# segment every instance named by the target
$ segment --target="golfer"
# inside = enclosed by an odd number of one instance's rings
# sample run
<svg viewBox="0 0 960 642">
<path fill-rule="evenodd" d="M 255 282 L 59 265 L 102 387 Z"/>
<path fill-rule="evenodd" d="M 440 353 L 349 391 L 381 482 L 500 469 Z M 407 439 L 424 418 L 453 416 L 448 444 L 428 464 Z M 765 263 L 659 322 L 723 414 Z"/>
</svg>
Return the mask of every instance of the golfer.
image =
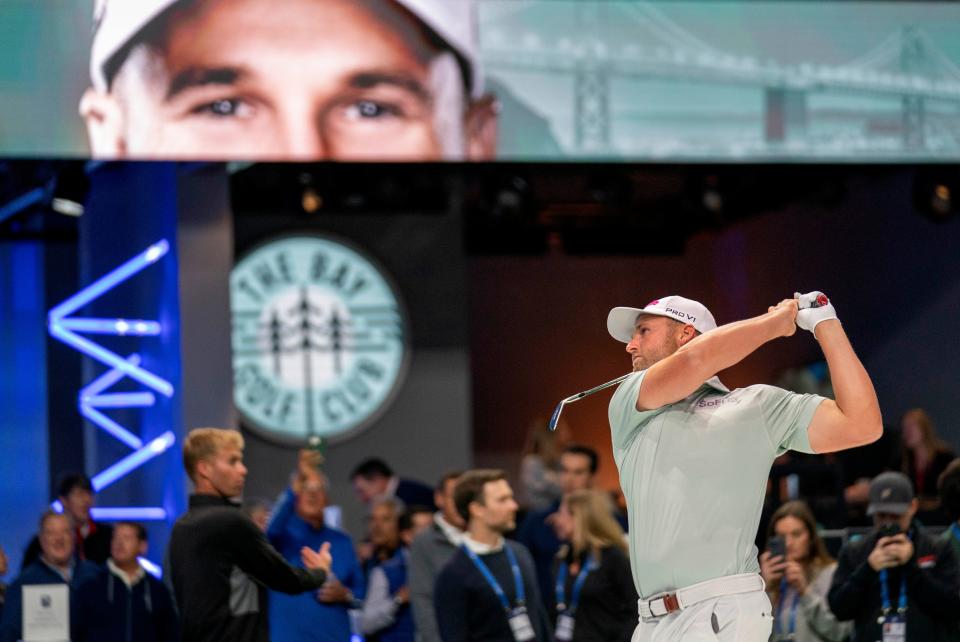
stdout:
<svg viewBox="0 0 960 642">
<path fill-rule="evenodd" d="M 881 414 L 871 380 L 853 350 L 828 298 L 818 291 L 779 302 L 765 314 L 717 328 L 713 316 L 702 303 L 672 295 L 638 308 L 614 308 L 607 317 L 610 335 L 627 344 L 634 371 L 616 390 L 609 407 L 614 456 L 629 509 L 629 544 L 632 571 L 638 594 L 640 620 L 632 641 L 682 642 L 761 642 L 768 639 L 772 625 L 771 605 L 765 593 L 754 543 L 770 467 L 777 456 L 788 450 L 820 454 L 874 442 L 882 433 Z M 797 326 L 814 333 L 826 357 L 837 401 L 813 395 L 798 395 L 772 386 L 756 385 L 731 391 L 718 380 L 717 372 L 736 364 L 769 341 L 794 334 Z"/>
</svg>

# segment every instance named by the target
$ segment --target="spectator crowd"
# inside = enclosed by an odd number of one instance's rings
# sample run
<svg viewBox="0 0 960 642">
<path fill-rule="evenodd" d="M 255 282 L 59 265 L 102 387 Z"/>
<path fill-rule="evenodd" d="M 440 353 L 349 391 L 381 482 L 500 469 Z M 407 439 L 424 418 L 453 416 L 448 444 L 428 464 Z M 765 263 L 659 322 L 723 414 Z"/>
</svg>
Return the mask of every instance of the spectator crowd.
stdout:
<svg viewBox="0 0 960 642">
<path fill-rule="evenodd" d="M 272 640 L 276 641 L 485 642 L 536 640 L 615 642 L 630 640 L 637 622 L 637 596 L 626 543 L 628 520 L 612 494 L 594 487 L 600 459 L 592 448 L 570 442 L 565 433 L 532 439 L 523 459 L 516 492 L 503 470 L 448 471 L 432 489 L 420 481 L 401 478 L 378 457 L 358 463 L 349 479 L 368 516 L 366 532 L 353 535 L 326 522 L 331 499 L 322 455 L 314 449 L 300 450 L 287 486 L 275 501 L 238 504 L 246 474 L 242 436 L 233 430 L 197 429 L 185 442 L 184 464 L 196 490 L 170 536 L 162 581 L 140 563 L 149 552 L 148 529 L 136 522 L 103 523 L 93 519 L 94 489 L 84 474 L 65 474 L 57 488 L 57 509 L 40 510 L 36 536 L 24 544 L 21 569 L 10 569 L 7 554 L 0 548 L 0 578 L 11 577 L 9 585 L 0 583 L 0 642 L 22 640 L 25 586 L 66 584 L 69 597 L 69 632 L 73 641 Z M 960 464 L 923 409 L 905 413 L 893 451 L 874 458 L 874 470 L 857 463 L 855 479 L 839 470 L 840 491 L 821 494 L 807 473 L 845 464 L 828 456 L 817 462 L 778 461 L 771 475 L 763 524 L 757 536 L 761 574 L 773 609 L 773 640 L 832 642 L 893 639 L 913 642 L 960 641 Z M 842 496 L 842 511 L 825 500 Z"/>
</svg>

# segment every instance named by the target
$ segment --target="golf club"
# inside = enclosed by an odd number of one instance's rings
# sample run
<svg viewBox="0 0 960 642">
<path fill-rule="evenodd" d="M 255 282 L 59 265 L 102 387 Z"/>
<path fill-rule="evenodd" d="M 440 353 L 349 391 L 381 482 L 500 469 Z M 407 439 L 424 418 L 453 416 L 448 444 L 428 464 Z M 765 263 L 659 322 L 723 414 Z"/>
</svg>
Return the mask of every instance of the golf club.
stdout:
<svg viewBox="0 0 960 642">
<path fill-rule="evenodd" d="M 620 383 L 632 374 L 631 372 L 605 383 L 585 391 L 579 392 L 564 399 L 557 405 L 549 422 L 548 426 L 548 430 L 552 432 L 556 429 L 556 426 L 563 408 L 566 404 L 578 401 L 583 398 L 597 392 Z"/>
</svg>

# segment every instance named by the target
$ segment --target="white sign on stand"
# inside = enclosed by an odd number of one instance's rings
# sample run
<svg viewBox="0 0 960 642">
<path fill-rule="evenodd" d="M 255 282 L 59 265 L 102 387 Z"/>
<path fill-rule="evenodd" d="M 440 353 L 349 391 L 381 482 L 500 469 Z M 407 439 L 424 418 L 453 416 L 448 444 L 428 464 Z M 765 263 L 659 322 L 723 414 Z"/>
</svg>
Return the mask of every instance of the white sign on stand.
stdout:
<svg viewBox="0 0 960 642">
<path fill-rule="evenodd" d="M 70 642 L 69 611 L 69 589 L 67 584 L 45 584 L 43 585 L 23 585 L 22 590 L 22 633 L 24 642 Z"/>
</svg>

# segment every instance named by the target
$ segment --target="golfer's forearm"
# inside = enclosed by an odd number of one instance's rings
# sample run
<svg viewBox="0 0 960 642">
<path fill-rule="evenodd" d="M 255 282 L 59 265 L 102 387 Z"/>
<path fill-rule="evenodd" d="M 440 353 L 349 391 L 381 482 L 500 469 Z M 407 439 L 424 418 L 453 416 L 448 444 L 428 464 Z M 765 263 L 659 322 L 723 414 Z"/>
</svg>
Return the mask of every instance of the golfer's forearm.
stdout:
<svg viewBox="0 0 960 642">
<path fill-rule="evenodd" d="M 836 404 L 848 423 L 849 429 L 863 434 L 879 436 L 882 432 L 882 419 L 878 401 L 871 379 L 853 349 L 839 321 L 833 320 L 820 323 L 816 329 L 816 335 L 825 356 L 830 373 Z"/>
<path fill-rule="evenodd" d="M 756 317 L 724 325 L 699 337 L 678 350 L 676 354 L 683 354 L 701 383 L 721 371 L 738 363 L 765 343 L 781 336 L 779 325 L 770 312 Z"/>
<path fill-rule="evenodd" d="M 637 400 L 637 409 L 642 411 L 657 408 L 669 403 L 673 403 L 688 396 L 706 381 L 720 371 L 737 363 L 765 343 L 779 336 L 782 322 L 769 313 L 757 317 L 724 325 L 698 337 L 682 347 L 669 357 L 653 365 L 646 375 Z"/>
</svg>

